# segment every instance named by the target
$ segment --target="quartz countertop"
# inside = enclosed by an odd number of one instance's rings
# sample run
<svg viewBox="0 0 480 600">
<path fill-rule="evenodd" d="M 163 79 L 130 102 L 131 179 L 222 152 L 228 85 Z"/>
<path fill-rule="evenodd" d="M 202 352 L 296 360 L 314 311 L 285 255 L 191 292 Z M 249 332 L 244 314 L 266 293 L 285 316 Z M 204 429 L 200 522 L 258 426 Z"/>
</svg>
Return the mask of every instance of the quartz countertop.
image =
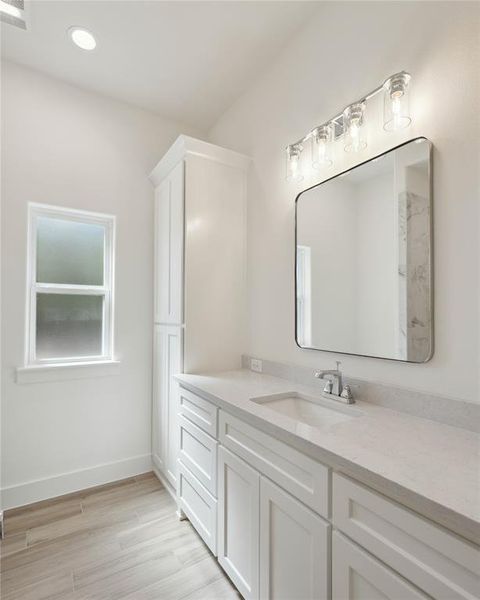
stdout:
<svg viewBox="0 0 480 600">
<path fill-rule="evenodd" d="M 202 374 L 183 374 L 175 376 L 182 386 L 204 397 L 232 414 L 269 433 L 340 472 L 350 476 L 478 544 L 480 540 L 480 435 L 467 430 L 442 424 L 365 402 L 358 402 L 352 406 L 362 414 L 347 421 L 330 424 L 320 428 L 301 423 L 266 406 L 252 402 L 250 398 L 294 392 L 321 398 L 318 390 L 275 377 L 243 370 Z"/>
</svg>

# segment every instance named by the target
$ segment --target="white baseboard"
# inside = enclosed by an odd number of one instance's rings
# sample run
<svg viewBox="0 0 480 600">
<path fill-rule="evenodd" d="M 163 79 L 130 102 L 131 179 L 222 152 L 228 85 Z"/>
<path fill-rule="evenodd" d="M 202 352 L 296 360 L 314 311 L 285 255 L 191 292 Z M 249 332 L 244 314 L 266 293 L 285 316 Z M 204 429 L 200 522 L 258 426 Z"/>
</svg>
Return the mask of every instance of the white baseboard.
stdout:
<svg viewBox="0 0 480 600">
<path fill-rule="evenodd" d="M 177 503 L 176 493 L 170 482 L 166 478 L 158 464 L 158 460 L 156 459 L 155 455 L 152 455 L 152 466 L 153 472 L 169 493 L 175 502 Z"/>
<path fill-rule="evenodd" d="M 112 482 L 148 472 L 152 470 L 152 459 L 150 453 L 126 459 L 99 465 L 89 468 L 66 473 L 47 478 L 32 481 L 12 486 L 1 488 L 1 506 L 3 510 L 9 509 L 60 496 L 92 487 Z"/>
</svg>

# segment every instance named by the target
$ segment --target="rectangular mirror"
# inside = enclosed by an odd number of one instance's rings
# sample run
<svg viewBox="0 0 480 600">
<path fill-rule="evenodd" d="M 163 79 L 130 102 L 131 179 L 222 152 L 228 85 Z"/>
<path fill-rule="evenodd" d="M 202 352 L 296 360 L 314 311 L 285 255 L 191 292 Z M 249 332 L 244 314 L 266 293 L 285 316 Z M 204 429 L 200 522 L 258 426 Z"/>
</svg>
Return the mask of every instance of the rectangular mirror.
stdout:
<svg viewBox="0 0 480 600">
<path fill-rule="evenodd" d="M 433 352 L 431 157 L 431 144 L 426 138 L 417 138 L 303 192 L 296 199 L 296 340 L 299 347 L 419 363 L 429 361 Z"/>
</svg>

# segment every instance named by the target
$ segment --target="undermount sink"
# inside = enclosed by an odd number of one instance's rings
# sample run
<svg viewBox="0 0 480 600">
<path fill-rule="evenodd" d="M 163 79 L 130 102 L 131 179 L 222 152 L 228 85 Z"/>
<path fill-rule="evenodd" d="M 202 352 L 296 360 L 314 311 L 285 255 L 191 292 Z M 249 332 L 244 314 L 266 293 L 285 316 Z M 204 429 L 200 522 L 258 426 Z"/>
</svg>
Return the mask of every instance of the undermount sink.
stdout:
<svg viewBox="0 0 480 600">
<path fill-rule="evenodd" d="M 324 427 L 347 421 L 351 419 L 362 415 L 361 411 L 350 406 L 334 405 L 334 401 L 321 398 L 312 397 L 295 392 L 287 392 L 289 393 L 276 394 L 252 398 L 251 401 L 267 407 L 272 410 L 313 427 Z"/>
</svg>

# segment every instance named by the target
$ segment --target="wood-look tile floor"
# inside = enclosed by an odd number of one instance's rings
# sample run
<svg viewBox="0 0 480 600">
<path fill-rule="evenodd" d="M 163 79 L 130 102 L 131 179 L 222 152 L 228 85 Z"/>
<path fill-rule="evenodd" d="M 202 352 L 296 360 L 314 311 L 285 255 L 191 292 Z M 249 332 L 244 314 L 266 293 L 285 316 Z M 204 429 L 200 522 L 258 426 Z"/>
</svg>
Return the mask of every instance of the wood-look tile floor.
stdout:
<svg viewBox="0 0 480 600">
<path fill-rule="evenodd" d="M 1 543 L 1 600 L 181 600 L 237 600 L 241 598 L 188 521 L 179 521 L 175 513 L 175 503 L 154 474 L 150 473 L 9 512 L 5 519 L 5 538 Z"/>
</svg>

